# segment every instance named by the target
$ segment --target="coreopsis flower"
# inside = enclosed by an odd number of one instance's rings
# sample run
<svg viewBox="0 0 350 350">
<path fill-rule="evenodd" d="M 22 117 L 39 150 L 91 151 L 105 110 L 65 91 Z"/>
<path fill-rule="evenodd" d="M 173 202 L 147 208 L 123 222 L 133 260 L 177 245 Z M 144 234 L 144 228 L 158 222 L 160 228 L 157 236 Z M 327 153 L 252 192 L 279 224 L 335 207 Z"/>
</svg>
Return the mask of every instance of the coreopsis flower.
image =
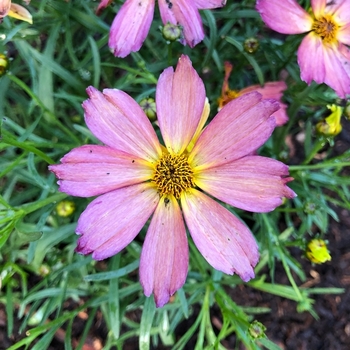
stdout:
<svg viewBox="0 0 350 350">
<path fill-rule="evenodd" d="M 150 121 L 136 101 L 122 91 L 115 89 L 105 89 L 102 93 L 90 86 L 87 90 L 89 97 L 83 104 L 86 123 L 92 133 L 105 145 L 87 145 L 74 149 L 63 157 L 60 164 L 49 167 L 59 179 L 60 190 L 74 196 L 88 197 L 97 196 L 80 216 L 76 230 L 80 236 L 76 250 L 83 254 L 91 254 L 97 260 L 108 258 L 118 253 L 132 241 L 151 217 L 142 250 L 140 261 L 140 279 L 146 297 L 154 293 L 156 305 L 160 308 L 184 283 L 187 275 L 189 255 L 185 223 L 200 253 L 213 267 L 228 274 L 237 273 L 245 282 L 254 277 L 254 268 L 259 258 L 257 245 L 252 234 L 245 224 L 227 209 L 212 198 L 216 198 L 233 206 L 254 212 L 267 212 L 280 205 L 283 197 L 292 198 L 296 194 L 285 184 L 292 179 L 288 175 L 288 167 L 279 161 L 251 154 L 269 138 L 275 127 L 275 119 L 272 115 L 278 108 L 278 102 L 264 99 L 256 92 L 242 96 L 224 106 L 207 127 L 203 129 L 209 114 L 209 105 L 206 99 L 204 85 L 187 56 L 181 56 L 175 71 L 170 66 L 160 75 L 156 90 L 156 107 L 159 126 L 164 144 L 160 143 Z"/>
<path fill-rule="evenodd" d="M 317 264 L 321 264 L 331 260 L 331 257 L 327 248 L 326 242 L 324 240 L 315 238 L 310 241 L 307 245 L 306 251 L 305 253 L 308 259 L 312 262 Z"/>
<path fill-rule="evenodd" d="M 310 14 L 306 11 L 294 0 L 257 0 L 256 7 L 267 26 L 280 33 L 287 34 L 293 34 L 308 33 L 302 41 L 297 53 L 301 74 L 301 79 L 309 84 L 314 80 L 318 84 L 325 83 L 335 90 L 338 95 L 343 98 L 350 93 L 350 51 L 346 45 L 350 45 L 350 0 L 311 0 L 311 4 L 312 10 Z"/>
<path fill-rule="evenodd" d="M 326 117 L 324 121 L 317 123 L 316 127 L 316 131 L 320 134 L 327 136 L 335 136 L 339 134 L 342 130 L 341 119 L 342 113 L 343 115 L 344 108 L 333 104 L 334 105 L 327 105 L 327 108 L 331 110 L 332 113 L 327 117 Z"/>
<path fill-rule="evenodd" d="M 271 82 L 267 82 L 263 87 L 259 85 L 255 85 L 245 88 L 241 90 L 230 90 L 228 81 L 233 68 L 232 64 L 228 62 L 224 63 L 225 74 L 221 95 L 218 99 L 218 111 L 225 105 L 229 102 L 238 97 L 253 91 L 259 92 L 263 98 L 270 99 L 274 99 L 278 101 L 281 108 L 272 115 L 276 118 L 276 125 L 280 126 L 284 124 L 288 121 L 288 116 L 286 110 L 288 106 L 281 102 L 283 91 L 287 89 L 285 82 L 281 81 Z"/>
<path fill-rule="evenodd" d="M 28 10 L 22 6 L 17 4 L 13 4 L 10 0 L 0 0 L 0 23 L 3 17 L 9 16 L 14 18 L 17 19 L 28 22 L 32 25 L 32 17 Z M 29 3 L 29 0 L 25 2 Z"/>
<path fill-rule="evenodd" d="M 155 4 L 155 0 L 126 0 L 118 12 L 112 24 L 109 37 L 109 46 L 113 51 L 115 56 L 124 57 L 133 52 L 138 51 L 141 47 L 149 31 L 153 18 Z M 210 9 L 222 7 L 226 4 L 226 0 L 158 0 L 159 9 L 161 18 L 164 25 L 168 23 L 181 26 L 184 40 L 180 40 L 183 44 L 187 44 L 192 48 L 204 39 L 204 32 L 200 15 L 198 10 L 205 9 Z M 107 6 L 112 1 L 102 0 L 100 5 L 98 11 Z"/>
</svg>

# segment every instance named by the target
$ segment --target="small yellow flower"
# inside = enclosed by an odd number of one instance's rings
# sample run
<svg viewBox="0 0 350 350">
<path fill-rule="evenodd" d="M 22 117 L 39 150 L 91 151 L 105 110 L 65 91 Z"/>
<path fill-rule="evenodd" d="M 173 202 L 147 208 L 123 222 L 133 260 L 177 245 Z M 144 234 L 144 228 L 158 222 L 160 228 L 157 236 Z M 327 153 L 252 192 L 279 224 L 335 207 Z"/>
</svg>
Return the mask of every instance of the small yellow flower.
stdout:
<svg viewBox="0 0 350 350">
<path fill-rule="evenodd" d="M 62 217 L 67 217 L 71 215 L 75 210 L 75 203 L 72 201 L 68 200 L 64 200 L 57 204 L 56 209 L 58 215 Z"/>
<path fill-rule="evenodd" d="M 327 108 L 331 110 L 332 113 L 323 121 L 320 122 L 316 124 L 316 131 L 320 134 L 322 134 L 326 136 L 335 136 L 339 134 L 341 132 L 342 128 L 341 122 L 341 118 L 344 108 L 333 104 L 331 105 L 327 105 Z"/>
<path fill-rule="evenodd" d="M 0 53 L 0 77 L 4 75 L 8 69 L 9 65 L 9 61 L 7 57 L 3 54 Z"/>
<path fill-rule="evenodd" d="M 317 264 L 321 264 L 332 259 L 327 248 L 326 242 L 324 240 L 320 239 L 312 239 L 307 245 L 306 251 L 305 253 L 307 258 L 312 262 Z"/>
</svg>

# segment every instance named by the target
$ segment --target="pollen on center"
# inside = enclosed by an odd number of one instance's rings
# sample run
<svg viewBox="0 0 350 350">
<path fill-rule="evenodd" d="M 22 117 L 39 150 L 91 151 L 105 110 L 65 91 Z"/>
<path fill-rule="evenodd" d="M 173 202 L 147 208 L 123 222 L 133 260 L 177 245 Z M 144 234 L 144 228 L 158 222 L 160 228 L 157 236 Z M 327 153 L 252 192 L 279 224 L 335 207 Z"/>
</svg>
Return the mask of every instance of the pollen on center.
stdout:
<svg viewBox="0 0 350 350">
<path fill-rule="evenodd" d="M 325 15 L 317 19 L 315 19 L 313 24 L 312 29 L 315 33 L 316 34 L 321 37 L 322 40 L 327 43 L 336 42 L 336 35 L 338 30 L 338 26 L 333 17 L 329 15 Z"/>
<path fill-rule="evenodd" d="M 193 175 L 193 171 L 190 165 L 189 165 L 187 157 L 184 155 L 168 154 L 163 154 L 155 166 L 155 169 L 152 181 L 156 184 L 160 195 L 167 195 L 172 194 L 175 198 L 179 199 L 182 192 L 186 190 L 195 186 L 194 181 Z"/>
</svg>

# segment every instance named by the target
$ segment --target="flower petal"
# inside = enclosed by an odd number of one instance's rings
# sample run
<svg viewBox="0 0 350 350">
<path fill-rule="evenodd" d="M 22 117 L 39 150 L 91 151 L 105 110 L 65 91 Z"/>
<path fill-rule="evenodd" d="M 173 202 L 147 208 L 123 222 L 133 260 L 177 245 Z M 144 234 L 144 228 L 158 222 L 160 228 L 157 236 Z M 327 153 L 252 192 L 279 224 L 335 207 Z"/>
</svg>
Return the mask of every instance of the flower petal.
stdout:
<svg viewBox="0 0 350 350">
<path fill-rule="evenodd" d="M 136 101 L 122 91 L 115 89 L 105 89 L 102 93 L 90 86 L 87 90 L 90 99 L 84 101 L 83 106 L 85 113 L 85 120 L 87 125 L 94 135 L 101 141 L 110 147 L 146 160 L 152 162 L 158 159 L 161 154 L 161 148 L 155 132 L 149 120 Z"/>
<path fill-rule="evenodd" d="M 11 4 L 11 0 L 2 0 L 0 3 L 0 18 L 2 18 L 8 15 L 8 13 L 10 10 Z"/>
<path fill-rule="evenodd" d="M 326 5 L 325 12 L 330 14 L 333 15 L 338 25 L 342 26 L 350 23 L 350 2 L 347 0 L 338 0 L 336 1 L 331 1 Z"/>
<path fill-rule="evenodd" d="M 294 0 L 257 0 L 256 8 L 266 25 L 277 32 L 285 34 L 297 34 L 310 31 L 312 26 L 313 21 L 310 15 Z"/>
<path fill-rule="evenodd" d="M 189 163 L 194 167 L 198 167 L 195 171 L 205 168 L 214 167 L 227 163 L 251 153 L 261 146 L 270 136 L 275 127 L 275 118 L 271 116 L 279 107 L 277 101 L 268 99 L 262 100 L 261 93 L 253 92 L 239 97 L 226 104 L 203 131 L 189 156 Z"/>
<path fill-rule="evenodd" d="M 193 68 L 190 60 L 187 56 L 182 55 L 179 60 L 174 74 L 172 66 L 166 69 L 159 78 L 156 91 L 156 104 L 158 120 L 165 144 L 169 152 L 180 154 L 184 151 L 191 140 L 201 119 L 202 113 L 204 109 L 206 99 L 204 85 L 197 73 Z"/>
<path fill-rule="evenodd" d="M 137 1 L 133 0 L 126 0 L 118 12 L 112 24 L 110 32 L 108 45 L 113 51 L 115 56 L 123 58 L 132 52 L 138 51 L 141 47 L 149 31 L 153 19 L 155 0 L 149 0 Z"/>
<path fill-rule="evenodd" d="M 172 196 L 168 198 L 163 196 L 160 200 L 152 218 L 143 246 L 140 261 L 140 281 L 144 289 L 145 296 L 149 296 L 154 293 L 155 300 L 157 307 L 161 307 L 169 301 L 170 296 L 174 294 L 185 282 L 188 269 L 188 245 L 185 227 L 180 208 L 176 199 Z"/>
<path fill-rule="evenodd" d="M 283 81 L 276 81 L 274 82 L 267 82 L 264 86 L 256 85 L 251 86 L 241 90 L 239 94 L 242 95 L 254 91 L 256 91 L 260 93 L 264 99 L 276 99 L 279 103 L 280 109 L 273 114 L 276 119 L 276 126 L 280 126 L 286 123 L 289 119 L 286 111 L 287 106 L 280 101 L 283 95 L 283 91 L 287 89 L 287 84 Z"/>
<path fill-rule="evenodd" d="M 159 196 L 156 190 L 149 183 L 144 183 L 122 188 L 100 196 L 91 202 L 79 218 L 76 233 L 82 236 L 78 240 L 77 252 L 83 254 L 88 254 L 92 253 L 92 258 L 96 260 L 102 260 L 118 253 L 132 241 L 142 228 L 155 209 L 159 200 Z"/>
<path fill-rule="evenodd" d="M 258 248 L 254 238 L 249 229 L 237 218 L 226 209 L 215 201 L 199 191 L 192 189 L 191 192 L 187 191 L 181 198 L 181 202 L 186 223 L 194 242 L 201 253 L 208 263 L 218 270 L 228 274 L 237 273 L 245 282 L 255 277 L 253 267 L 257 264 L 259 257 Z"/>
<path fill-rule="evenodd" d="M 337 38 L 340 42 L 346 45 L 350 46 L 350 23 L 346 25 L 341 27 L 338 29 Z"/>
<path fill-rule="evenodd" d="M 161 17 L 164 24 L 168 22 L 173 24 L 183 26 L 183 33 L 186 43 L 192 48 L 204 39 L 204 32 L 200 15 L 198 9 L 193 1 L 183 0 L 170 1 L 162 0 L 158 0 Z"/>
<path fill-rule="evenodd" d="M 32 16 L 28 10 L 22 6 L 17 4 L 11 4 L 10 11 L 9 9 L 8 16 L 9 16 L 13 18 L 28 22 L 28 23 L 32 24 L 33 23 L 32 18 Z"/>
<path fill-rule="evenodd" d="M 298 63 L 300 67 L 301 75 L 301 79 L 307 83 L 310 84 L 312 80 L 316 81 L 319 84 L 324 82 L 326 69 L 325 66 L 325 60 L 324 56 L 325 52 L 325 46 L 324 46 L 321 38 L 313 33 L 310 33 L 303 39 L 299 47 L 298 52 Z"/>
<path fill-rule="evenodd" d="M 346 98 L 346 94 L 350 94 L 350 50 L 344 45 L 339 44 L 337 49 L 329 48 L 325 51 L 325 61 L 326 73 L 324 82 L 332 88 L 334 89 L 338 96 L 342 98 Z"/>
<path fill-rule="evenodd" d="M 276 207 L 282 204 L 282 197 L 292 198 L 296 196 L 294 192 L 285 185 L 292 178 L 284 178 L 289 175 L 287 166 L 280 162 L 269 158 L 257 156 L 248 156 L 219 167 L 208 169 L 196 175 L 195 180 L 196 185 L 213 196 L 235 207 L 254 212 L 266 212 L 274 210 Z"/>
<path fill-rule="evenodd" d="M 311 4 L 312 10 L 316 18 L 324 14 L 326 6 L 326 0 L 311 0 Z"/>
<path fill-rule="evenodd" d="M 222 7 L 226 5 L 226 0 L 194 0 L 195 6 L 199 9 L 213 9 Z"/>
<path fill-rule="evenodd" d="M 142 182 L 150 179 L 153 173 L 153 169 L 145 162 L 135 157 L 121 152 L 105 146 L 90 145 L 86 145 L 72 150 L 61 159 L 62 164 L 54 165 L 49 166 L 49 170 L 55 173 L 56 177 L 59 179 L 58 183 L 60 186 L 59 190 L 73 196 L 86 197 L 94 196 L 114 190 L 126 186 Z"/>
</svg>

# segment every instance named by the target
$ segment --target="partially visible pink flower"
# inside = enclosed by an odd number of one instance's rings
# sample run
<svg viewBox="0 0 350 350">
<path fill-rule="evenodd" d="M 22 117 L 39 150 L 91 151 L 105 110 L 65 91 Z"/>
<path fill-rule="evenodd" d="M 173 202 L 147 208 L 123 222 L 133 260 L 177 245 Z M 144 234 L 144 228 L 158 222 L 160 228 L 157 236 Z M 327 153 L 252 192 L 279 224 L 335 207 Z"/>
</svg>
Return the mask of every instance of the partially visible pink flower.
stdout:
<svg viewBox="0 0 350 350">
<path fill-rule="evenodd" d="M 245 282 L 254 277 L 254 267 L 259 259 L 258 248 L 254 238 L 247 226 L 211 196 L 236 207 L 254 212 L 266 212 L 272 210 L 282 203 L 282 197 L 292 198 L 296 194 L 285 184 L 292 180 L 288 175 L 288 167 L 276 160 L 250 154 L 262 145 L 270 136 L 275 127 L 275 119 L 272 115 L 278 108 L 278 102 L 263 99 L 259 93 L 254 92 L 240 97 L 224 106 L 207 127 L 202 129 L 209 115 L 209 105 L 206 99 L 204 85 L 187 56 L 181 56 L 175 72 L 172 67 L 166 69 L 159 78 L 156 91 L 156 104 L 158 121 L 164 145 L 160 144 L 151 123 L 136 101 L 120 90 L 106 88 L 102 93 L 92 87 L 87 88 L 89 99 L 84 102 L 85 120 L 90 130 L 104 145 L 86 145 L 72 150 L 61 159 L 62 164 L 48 167 L 59 179 L 60 190 L 74 196 L 88 197 L 97 196 L 80 216 L 76 231 L 80 235 L 76 252 L 92 255 L 94 259 L 101 260 L 117 254 L 135 238 L 151 216 L 140 259 L 140 280 L 146 295 L 154 294 L 156 306 L 163 306 L 184 283 L 187 275 L 189 255 L 185 223 L 200 253 L 213 267 L 228 274 L 237 273 Z"/>
<path fill-rule="evenodd" d="M 251 92 L 255 91 L 260 93 L 263 98 L 270 99 L 274 99 L 278 101 L 281 108 L 272 115 L 276 118 L 276 125 L 280 126 L 284 124 L 288 121 L 288 116 L 286 110 L 288 106 L 280 101 L 283 95 L 283 91 L 287 89 L 287 87 L 284 81 L 267 82 L 263 87 L 259 85 L 255 85 L 245 88 L 241 90 L 230 90 L 228 80 L 233 68 L 232 64 L 228 62 L 224 63 L 225 74 L 221 95 L 218 99 L 218 111 L 225 105 L 229 102 L 238 97 Z"/>
<path fill-rule="evenodd" d="M 155 0 L 126 0 L 118 12 L 112 24 L 109 39 L 109 46 L 113 51 L 115 56 L 124 57 L 133 52 L 138 51 L 141 47 L 149 31 L 153 17 L 155 4 Z M 204 39 L 204 32 L 200 15 L 198 10 L 203 9 L 211 9 L 221 7 L 226 4 L 226 0 L 158 0 L 160 14 L 164 25 L 169 22 L 182 27 L 184 40 L 181 40 L 183 44 L 187 43 L 191 47 L 193 47 Z M 107 6 L 110 1 L 106 0 L 102 0 L 98 10 Z"/>
<path fill-rule="evenodd" d="M 302 41 L 298 51 L 298 61 L 301 72 L 301 79 L 310 85 L 312 80 L 318 83 L 325 83 L 335 90 L 340 97 L 345 98 L 346 94 L 350 94 L 350 49 L 345 45 L 350 45 L 350 0 L 311 0 L 312 11 L 311 15 L 306 11 L 294 0 L 257 0 L 256 7 L 265 23 L 271 28 L 276 31 L 285 34 L 298 34 L 308 32 L 306 36 Z"/>
<path fill-rule="evenodd" d="M 2 19 L 3 18 L 7 16 L 24 21 L 28 22 L 32 25 L 32 17 L 28 10 L 26 9 L 22 6 L 17 4 L 13 4 L 10 0 L 0 0 L 0 23 Z M 27 5 L 30 1 L 26 1 Z"/>
</svg>

